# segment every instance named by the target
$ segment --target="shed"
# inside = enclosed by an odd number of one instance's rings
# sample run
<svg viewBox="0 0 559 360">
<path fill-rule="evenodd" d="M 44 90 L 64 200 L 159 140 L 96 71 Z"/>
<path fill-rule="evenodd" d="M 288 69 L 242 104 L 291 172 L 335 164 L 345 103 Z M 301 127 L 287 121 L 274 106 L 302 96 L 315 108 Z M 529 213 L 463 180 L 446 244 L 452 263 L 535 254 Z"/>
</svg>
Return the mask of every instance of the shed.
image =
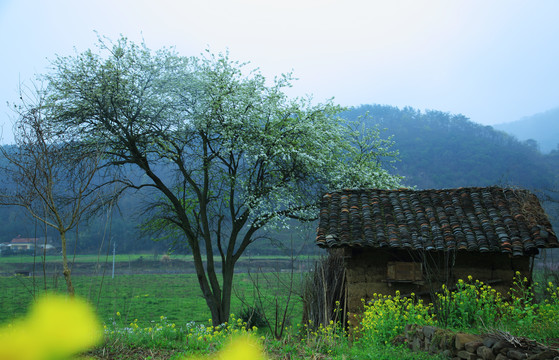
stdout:
<svg viewBox="0 0 559 360">
<path fill-rule="evenodd" d="M 316 241 L 316 245 L 342 254 L 345 271 L 345 307 L 351 313 L 359 313 L 362 308 L 362 299 L 370 299 L 375 294 L 394 295 L 397 289 L 403 295 L 413 293 L 428 296 L 443 284 L 452 285 L 459 279 L 466 279 L 469 275 L 491 285 L 505 295 L 510 290 L 516 270 L 524 276 L 531 276 L 534 257 L 541 248 L 559 247 L 558 239 L 543 208 L 535 195 L 526 190 L 495 187 L 466 188 L 416 191 L 408 189 L 391 190 L 369 189 L 341 190 L 325 194 L 322 199 Z"/>
</svg>

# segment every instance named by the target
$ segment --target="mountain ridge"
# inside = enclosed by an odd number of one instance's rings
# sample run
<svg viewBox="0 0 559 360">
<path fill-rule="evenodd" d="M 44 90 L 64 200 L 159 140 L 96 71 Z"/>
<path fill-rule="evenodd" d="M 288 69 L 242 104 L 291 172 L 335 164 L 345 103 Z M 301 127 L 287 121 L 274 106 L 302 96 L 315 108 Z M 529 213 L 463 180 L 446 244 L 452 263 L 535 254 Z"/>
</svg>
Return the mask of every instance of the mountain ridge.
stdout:
<svg viewBox="0 0 559 360">
<path fill-rule="evenodd" d="M 551 151 L 559 149 L 559 106 L 546 111 L 529 116 L 522 117 L 520 120 L 493 125 L 495 129 L 505 132 L 514 136 L 521 141 L 526 141 L 532 139 L 536 141 L 538 149 L 543 153 L 550 153 Z"/>
</svg>

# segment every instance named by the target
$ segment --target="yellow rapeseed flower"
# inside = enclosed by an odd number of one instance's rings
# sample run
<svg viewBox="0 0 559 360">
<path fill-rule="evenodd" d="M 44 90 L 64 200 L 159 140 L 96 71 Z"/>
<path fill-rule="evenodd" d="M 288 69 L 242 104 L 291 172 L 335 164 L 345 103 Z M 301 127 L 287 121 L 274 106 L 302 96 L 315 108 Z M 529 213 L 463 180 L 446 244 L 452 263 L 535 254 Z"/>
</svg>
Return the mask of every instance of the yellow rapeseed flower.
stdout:
<svg viewBox="0 0 559 360">
<path fill-rule="evenodd" d="M 87 349 L 97 343 L 102 337 L 102 328 L 90 306 L 84 301 L 77 299 L 70 299 L 64 296 L 56 295 L 41 298 L 31 309 L 26 318 L 15 322 L 12 326 L 7 326 L 0 328 L 0 359 L 23 360 L 63 359 Z"/>
<path fill-rule="evenodd" d="M 266 358 L 264 353 L 260 344 L 250 336 L 240 336 L 233 339 L 229 345 L 225 347 L 215 355 L 210 357 L 210 359 L 221 360 L 265 360 Z M 199 357 L 187 357 L 187 359 L 203 359 Z"/>
</svg>

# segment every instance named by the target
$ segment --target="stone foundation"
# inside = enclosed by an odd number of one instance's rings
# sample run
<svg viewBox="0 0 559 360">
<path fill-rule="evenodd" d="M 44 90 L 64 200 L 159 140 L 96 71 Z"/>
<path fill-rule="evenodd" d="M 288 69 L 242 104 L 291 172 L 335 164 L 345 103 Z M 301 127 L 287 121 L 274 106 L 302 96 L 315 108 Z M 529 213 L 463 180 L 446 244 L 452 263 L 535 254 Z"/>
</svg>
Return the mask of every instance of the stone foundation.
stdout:
<svg viewBox="0 0 559 360">
<path fill-rule="evenodd" d="M 456 332 L 431 326 L 425 326 L 407 325 L 405 333 L 394 340 L 394 344 L 406 345 L 413 351 L 423 351 L 435 354 L 442 354 L 450 359 L 457 360 L 508 360 L 528 360 L 559 359 L 559 351 L 545 346 L 534 341 L 523 338 L 511 338 L 507 341 L 504 336 L 499 336 L 495 334 L 483 335 L 478 335 Z"/>
</svg>

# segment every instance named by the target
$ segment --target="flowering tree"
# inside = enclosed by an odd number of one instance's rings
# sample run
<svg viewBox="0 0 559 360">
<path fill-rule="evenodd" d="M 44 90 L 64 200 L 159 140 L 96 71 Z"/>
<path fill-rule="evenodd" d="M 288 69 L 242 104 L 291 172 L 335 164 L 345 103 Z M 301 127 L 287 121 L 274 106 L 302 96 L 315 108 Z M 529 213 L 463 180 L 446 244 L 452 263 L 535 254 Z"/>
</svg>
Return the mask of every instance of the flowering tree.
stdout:
<svg viewBox="0 0 559 360">
<path fill-rule="evenodd" d="M 230 309 L 230 302 L 235 264 L 263 227 L 278 224 L 286 217 L 308 220 L 316 217 L 316 205 L 323 191 L 343 187 L 394 187 L 400 181 L 382 168 L 382 162 L 393 154 L 387 148 L 390 143 L 380 139 L 376 130 L 357 130 L 336 116 L 342 109 L 330 102 L 313 105 L 309 99 L 290 99 L 283 90 L 291 86 L 291 75 L 282 75 L 269 82 L 256 70 L 249 71 L 247 65 L 230 60 L 227 54 L 214 55 L 210 53 L 198 58 L 186 58 L 166 49 L 155 52 L 122 38 L 113 44 L 101 41 L 97 53 L 90 51 L 70 57 L 60 57 L 53 64 L 53 71 L 46 75 L 49 106 L 56 115 L 53 125 L 64 128 L 85 146 L 102 144 L 109 164 L 116 167 L 131 166 L 141 173 L 136 178 L 123 173 L 118 181 L 133 189 L 152 190 L 149 207 L 153 215 L 152 226 L 180 231 L 193 253 L 195 267 L 201 290 L 211 312 L 214 326 L 228 320 Z M 216 269 L 216 262 L 221 262 L 221 275 Z"/>
</svg>

